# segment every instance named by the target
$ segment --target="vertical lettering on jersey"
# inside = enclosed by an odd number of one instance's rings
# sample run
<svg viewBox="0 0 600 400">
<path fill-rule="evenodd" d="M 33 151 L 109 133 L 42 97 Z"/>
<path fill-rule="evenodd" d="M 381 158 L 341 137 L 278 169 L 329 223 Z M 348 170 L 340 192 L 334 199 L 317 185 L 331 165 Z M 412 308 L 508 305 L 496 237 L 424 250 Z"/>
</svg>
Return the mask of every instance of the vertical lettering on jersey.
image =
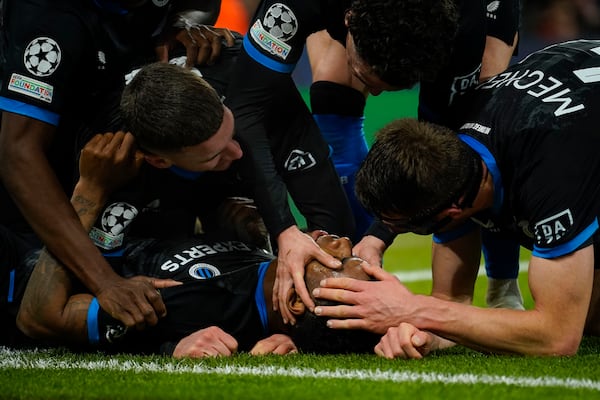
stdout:
<svg viewBox="0 0 600 400">
<path fill-rule="evenodd" d="M 294 13 L 287 5 L 280 3 L 273 3 L 267 10 L 262 18 L 257 18 L 250 28 L 249 35 L 260 48 L 273 55 L 285 61 L 293 49 L 288 43 L 295 35 L 298 30 L 298 21 Z"/>
<path fill-rule="evenodd" d="M 536 223 L 534 227 L 535 239 L 537 245 L 552 245 L 561 239 L 569 230 L 573 225 L 573 219 L 571 210 L 567 209 Z"/>
</svg>

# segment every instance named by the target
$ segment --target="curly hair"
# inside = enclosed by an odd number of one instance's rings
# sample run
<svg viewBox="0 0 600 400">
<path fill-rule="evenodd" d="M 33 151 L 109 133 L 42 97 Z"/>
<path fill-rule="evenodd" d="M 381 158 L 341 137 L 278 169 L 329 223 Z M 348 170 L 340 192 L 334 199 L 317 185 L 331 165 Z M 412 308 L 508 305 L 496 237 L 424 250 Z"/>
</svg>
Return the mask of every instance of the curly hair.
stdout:
<svg viewBox="0 0 600 400">
<path fill-rule="evenodd" d="M 196 145 L 205 141 L 215 134 L 221 126 L 224 115 L 223 105 L 216 91 L 203 79 L 191 71 L 178 66 L 164 63 L 153 63 L 143 67 L 125 88 L 121 98 L 120 109 L 125 128 L 133 134 L 140 148 L 151 151 L 177 151 L 183 147 Z"/>
<path fill-rule="evenodd" d="M 358 56 L 372 68 L 372 72 L 388 84 L 401 88 L 408 88 L 421 81 L 433 81 L 451 53 L 458 26 L 458 12 L 454 0 L 353 0 L 348 11 L 348 29 L 353 39 Z"/>
<path fill-rule="evenodd" d="M 410 217 L 421 215 L 448 206 L 459 198 L 470 186 L 479 185 L 477 167 L 480 163 L 475 153 L 448 128 L 410 118 L 394 120 L 376 133 L 376 140 L 356 175 L 355 188 L 358 199 L 367 210 L 377 216 L 392 213 Z"/>
</svg>

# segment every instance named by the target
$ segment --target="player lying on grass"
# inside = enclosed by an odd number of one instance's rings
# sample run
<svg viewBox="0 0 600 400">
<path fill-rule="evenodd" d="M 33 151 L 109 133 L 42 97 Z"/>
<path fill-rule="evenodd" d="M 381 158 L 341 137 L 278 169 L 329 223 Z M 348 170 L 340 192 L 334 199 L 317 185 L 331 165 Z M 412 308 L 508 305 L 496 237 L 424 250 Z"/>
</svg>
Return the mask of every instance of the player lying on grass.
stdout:
<svg viewBox="0 0 600 400">
<path fill-rule="evenodd" d="M 92 346 L 126 352 L 171 354 L 175 357 L 229 355 L 237 351 L 249 351 L 254 354 L 274 353 L 283 354 L 298 350 L 314 352 L 370 352 L 380 337 L 364 331 L 336 331 L 326 328 L 324 322 L 305 307 L 293 289 L 286 294 L 289 310 L 298 318 L 295 326 L 284 325 L 280 313 L 274 312 L 271 302 L 277 259 L 265 251 L 239 241 L 213 241 L 206 237 L 197 236 L 186 240 L 158 240 L 147 238 L 129 241 L 116 268 L 121 275 L 133 279 L 149 280 L 158 289 L 168 313 L 154 326 L 128 329 L 99 306 L 95 296 L 81 291 L 81 286 L 68 271 L 43 249 L 25 290 L 17 320 L 18 327 L 28 336 L 46 343 L 83 346 Z M 134 173 L 139 163 L 135 160 L 132 136 L 121 133 L 98 135 L 84 148 L 80 162 L 81 176 L 73 195 L 72 201 L 85 228 L 90 228 L 111 191 Z M 341 260 L 344 267 L 334 271 L 314 261 L 307 265 L 305 280 L 310 291 L 324 278 L 346 276 L 358 279 L 369 279 L 360 266 L 361 260 L 351 256 L 350 240 L 318 232 L 312 235 L 323 250 Z M 230 203 L 228 216 L 233 223 L 255 221 L 250 214 L 256 211 L 245 202 Z"/>
</svg>

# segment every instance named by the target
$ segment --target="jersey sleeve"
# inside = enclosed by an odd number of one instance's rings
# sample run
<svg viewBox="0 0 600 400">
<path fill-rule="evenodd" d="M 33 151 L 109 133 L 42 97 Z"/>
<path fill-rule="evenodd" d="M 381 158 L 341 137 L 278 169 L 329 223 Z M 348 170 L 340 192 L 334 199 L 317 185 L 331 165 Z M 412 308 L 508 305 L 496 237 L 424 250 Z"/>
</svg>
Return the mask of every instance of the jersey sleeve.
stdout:
<svg viewBox="0 0 600 400">
<path fill-rule="evenodd" d="M 4 30 L 9 40 L 4 50 L 5 60 L 2 71 L 2 86 L 0 90 L 0 109 L 12 112 L 57 125 L 61 114 L 69 96 L 85 87 L 85 80 L 79 76 L 82 62 L 88 57 L 85 44 L 89 39 L 88 33 L 77 16 L 52 7 L 43 8 L 20 3 L 26 2 L 12 2 L 8 7 Z"/>
<path fill-rule="evenodd" d="M 521 9 L 520 4 L 520 0 L 505 0 L 501 1 L 493 1 L 488 3 L 487 8 L 487 35 L 495 37 L 501 40 L 510 46 L 512 46 L 515 35 L 519 30 L 520 26 L 520 15 Z"/>
</svg>

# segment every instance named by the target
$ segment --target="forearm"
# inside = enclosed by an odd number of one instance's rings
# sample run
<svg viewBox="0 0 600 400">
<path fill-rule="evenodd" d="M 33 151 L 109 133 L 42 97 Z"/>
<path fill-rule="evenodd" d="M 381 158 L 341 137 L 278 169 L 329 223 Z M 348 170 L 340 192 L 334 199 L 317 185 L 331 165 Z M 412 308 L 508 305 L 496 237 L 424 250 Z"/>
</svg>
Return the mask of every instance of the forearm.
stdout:
<svg viewBox="0 0 600 400">
<path fill-rule="evenodd" d="M 528 355 L 549 355 L 564 354 L 562 350 L 551 345 L 552 341 L 548 332 L 552 329 L 552 325 L 548 323 L 535 310 L 527 311 L 504 309 L 484 309 L 465 304 L 442 300 L 432 297 L 420 296 L 421 308 L 415 313 L 413 322 L 421 329 L 428 330 L 444 338 L 473 349 L 480 351 L 494 353 L 512 353 Z"/>
</svg>

